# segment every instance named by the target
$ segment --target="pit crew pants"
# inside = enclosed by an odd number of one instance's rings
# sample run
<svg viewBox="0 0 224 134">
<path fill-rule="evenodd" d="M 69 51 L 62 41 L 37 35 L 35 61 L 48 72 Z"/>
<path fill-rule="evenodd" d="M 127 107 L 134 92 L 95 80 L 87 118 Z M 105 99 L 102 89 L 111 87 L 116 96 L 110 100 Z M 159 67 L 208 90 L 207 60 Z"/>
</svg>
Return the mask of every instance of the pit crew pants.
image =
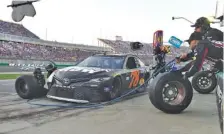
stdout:
<svg viewBox="0 0 224 134">
<path fill-rule="evenodd" d="M 196 59 L 192 67 L 189 71 L 190 72 L 186 72 L 186 77 L 190 77 L 194 75 L 194 74 L 202 69 L 203 63 L 205 59 L 214 61 L 216 60 L 223 59 L 223 44 L 212 43 L 211 41 L 207 40 L 202 40 L 201 42 L 200 40 L 195 49 L 195 53 Z"/>
</svg>

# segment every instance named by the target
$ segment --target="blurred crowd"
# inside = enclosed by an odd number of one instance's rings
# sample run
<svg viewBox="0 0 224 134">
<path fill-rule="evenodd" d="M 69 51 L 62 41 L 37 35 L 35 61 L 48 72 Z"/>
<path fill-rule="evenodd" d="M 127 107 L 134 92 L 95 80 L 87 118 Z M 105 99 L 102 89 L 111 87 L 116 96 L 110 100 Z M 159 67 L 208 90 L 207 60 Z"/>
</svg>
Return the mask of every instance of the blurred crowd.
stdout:
<svg viewBox="0 0 224 134">
<path fill-rule="evenodd" d="M 13 35 L 26 37 L 39 39 L 39 37 L 34 34 L 22 25 L 14 23 L 4 21 L 0 20 L 0 33 Z"/>
<path fill-rule="evenodd" d="M 71 49 L 63 47 L 58 47 L 48 46 L 39 44 L 21 43 L 23 42 L 6 41 L 0 40 L 0 58 L 13 59 L 18 59 L 27 60 L 31 59 L 36 60 L 51 60 L 63 62 L 78 61 L 79 61 L 97 52 L 92 51 L 88 51 L 82 50 L 75 48 Z M 0 33 L 5 34 L 18 36 L 16 37 L 25 37 L 39 39 L 39 37 L 37 36 L 22 25 L 20 24 L 8 22 L 0 20 Z"/>
<path fill-rule="evenodd" d="M 19 59 L 23 59 L 44 60 L 51 60 L 64 62 L 77 61 L 81 60 L 98 52 L 82 50 L 76 48 L 72 49 L 61 47 L 55 47 L 36 44 L 23 43 L 8 41 L 0 41 L 0 57 L 2 58 Z M 105 43 L 113 48 L 115 53 L 131 53 L 139 56 L 143 61 L 147 63 L 153 60 L 153 51 L 152 44 L 144 44 L 144 49 L 136 51 L 131 50 L 130 46 L 130 42 L 122 41 L 103 40 Z M 179 49 L 171 48 L 171 54 L 168 54 L 167 59 L 168 60 L 170 60 L 182 52 L 185 52 L 189 49 L 185 48 Z"/>
<path fill-rule="evenodd" d="M 143 49 L 135 51 L 132 50 L 130 46 L 130 43 L 132 43 L 128 41 L 112 40 L 104 39 L 100 39 L 100 40 L 114 49 L 115 53 L 129 53 L 137 55 L 146 63 L 150 63 L 153 59 L 153 47 L 152 43 L 143 43 Z M 188 47 L 182 47 L 179 49 L 172 47 L 171 48 L 171 53 L 169 54 L 167 54 L 166 60 L 168 61 L 172 60 L 172 59 L 180 54 L 181 53 L 190 51 Z"/>
<path fill-rule="evenodd" d="M 48 60 L 61 61 L 67 62 L 72 61 L 80 60 L 94 54 L 95 52 L 86 51 L 77 49 L 70 49 L 62 47 L 56 47 L 32 44 L 25 43 L 21 43 L 8 41 L 0 41 L 0 54 L 1 58 L 20 59 Z"/>
</svg>

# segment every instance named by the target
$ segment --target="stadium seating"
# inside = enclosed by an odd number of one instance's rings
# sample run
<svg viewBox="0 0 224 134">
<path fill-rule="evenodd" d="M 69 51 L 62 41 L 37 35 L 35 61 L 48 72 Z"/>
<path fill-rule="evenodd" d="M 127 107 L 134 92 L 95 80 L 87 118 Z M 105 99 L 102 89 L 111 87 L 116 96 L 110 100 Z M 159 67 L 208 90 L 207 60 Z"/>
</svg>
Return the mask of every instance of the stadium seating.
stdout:
<svg viewBox="0 0 224 134">
<path fill-rule="evenodd" d="M 94 54 L 95 53 L 99 53 L 99 51 L 97 52 L 91 49 L 91 50 L 78 49 L 74 47 L 74 48 L 57 47 L 39 43 L 34 44 L 30 43 L 23 43 L 19 41 L 0 40 L 0 58 L 10 59 L 33 60 L 51 60 L 63 62 L 68 62 L 80 60 Z M 116 40 L 98 39 L 102 42 L 107 46 L 111 46 L 115 53 L 130 53 L 138 55 L 141 58 L 147 63 L 151 62 L 153 59 L 153 51 L 152 44 L 148 43 L 143 43 L 144 45 L 144 49 L 136 51 L 131 50 L 129 41 Z M 22 25 L 15 23 L 7 22 L 0 20 L 0 33 L 4 34 L 5 35 L 14 35 L 18 37 L 28 37 L 28 39 L 38 39 L 39 41 L 39 37 L 27 29 Z M 177 49 L 172 48 L 172 54 L 168 56 L 168 60 L 175 56 L 177 53 L 189 51 L 186 47 L 182 47 L 182 48 L 177 50 Z"/>
<path fill-rule="evenodd" d="M 26 59 L 43 60 L 47 60 L 64 61 L 64 62 L 80 60 L 94 54 L 96 52 L 92 51 L 87 51 L 76 49 L 68 49 L 61 47 L 56 47 L 39 45 L 23 43 L 4 41 L 0 41 L 0 54 L 1 58 L 20 59 Z"/>
<path fill-rule="evenodd" d="M 35 35 L 35 34 L 31 32 L 22 25 L 15 23 L 8 22 L 0 20 L 0 33 L 15 35 L 20 36 L 32 38 L 35 38 L 39 39 L 39 37 Z"/>
<path fill-rule="evenodd" d="M 92 51 L 82 50 L 75 48 L 76 47 L 70 49 L 65 47 L 54 47 L 49 45 L 49 46 L 41 44 L 37 44 L 25 43 L 14 41 L 0 40 L 0 58 L 5 59 L 12 59 L 31 60 L 29 59 L 38 60 L 51 60 L 63 62 L 68 62 L 73 61 L 80 60 L 96 53 L 96 51 Z M 0 33 L 6 35 L 13 35 L 17 37 L 28 37 L 28 39 L 38 39 L 40 38 L 27 29 L 22 25 L 15 23 L 8 22 L 0 20 Z M 26 42 L 26 40 L 23 41 Z"/>
<path fill-rule="evenodd" d="M 99 40 L 108 45 L 114 49 L 115 53 L 129 53 L 137 55 L 146 63 L 150 63 L 153 59 L 153 51 L 152 44 L 150 43 L 143 43 L 144 47 L 142 50 L 135 51 L 131 50 L 130 43 L 132 42 L 127 41 L 113 40 L 103 39 L 99 39 Z M 168 54 L 166 59 L 167 61 L 171 60 L 179 54 L 184 52 L 188 52 L 189 50 L 189 48 L 187 47 L 182 47 L 179 49 L 172 47 L 171 48 L 171 54 Z"/>
</svg>

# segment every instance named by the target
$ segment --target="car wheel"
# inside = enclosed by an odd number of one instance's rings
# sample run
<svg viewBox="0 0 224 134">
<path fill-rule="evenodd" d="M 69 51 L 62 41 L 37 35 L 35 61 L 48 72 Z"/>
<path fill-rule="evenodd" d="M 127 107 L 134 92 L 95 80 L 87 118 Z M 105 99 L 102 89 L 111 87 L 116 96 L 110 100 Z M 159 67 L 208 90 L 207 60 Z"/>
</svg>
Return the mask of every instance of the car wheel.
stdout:
<svg viewBox="0 0 224 134">
<path fill-rule="evenodd" d="M 158 109 L 166 113 L 175 114 L 180 113 L 188 107 L 192 100 L 193 94 L 193 89 L 192 89 L 190 81 L 186 80 L 183 79 L 180 74 L 175 73 L 171 73 L 167 72 L 159 75 L 153 80 L 153 84 L 151 85 L 150 86 L 149 93 L 149 97 L 152 104 Z"/>
<path fill-rule="evenodd" d="M 159 106 L 158 108 L 158 105 L 156 103 L 156 99 L 154 98 L 155 96 L 154 95 L 154 91 L 153 90 L 156 85 L 155 85 L 158 80 L 157 80 L 160 76 L 162 74 L 159 75 L 155 78 L 150 81 L 149 90 L 148 88 L 149 91 L 148 92 L 149 98 L 151 102 L 157 109 L 161 110 Z"/>
<path fill-rule="evenodd" d="M 114 78 L 114 81 L 113 81 L 111 90 L 108 92 L 107 93 L 107 94 L 106 97 L 107 95 L 106 100 L 111 100 L 116 98 L 120 96 L 121 95 L 122 85 L 121 78 L 119 77 Z"/>
<path fill-rule="evenodd" d="M 34 76 L 30 75 L 25 75 L 18 77 L 16 80 L 15 85 L 15 89 L 17 93 L 21 98 L 26 99 L 31 99 L 39 97 L 42 97 L 46 95 L 47 94 L 47 90 L 42 87 L 38 85 L 37 81 Z"/>
<path fill-rule="evenodd" d="M 217 84 L 217 79 L 215 75 L 215 74 L 209 71 L 200 71 L 202 72 L 197 72 L 192 79 L 192 86 L 198 93 L 203 94 L 208 94 L 212 92 L 216 88 Z"/>
</svg>

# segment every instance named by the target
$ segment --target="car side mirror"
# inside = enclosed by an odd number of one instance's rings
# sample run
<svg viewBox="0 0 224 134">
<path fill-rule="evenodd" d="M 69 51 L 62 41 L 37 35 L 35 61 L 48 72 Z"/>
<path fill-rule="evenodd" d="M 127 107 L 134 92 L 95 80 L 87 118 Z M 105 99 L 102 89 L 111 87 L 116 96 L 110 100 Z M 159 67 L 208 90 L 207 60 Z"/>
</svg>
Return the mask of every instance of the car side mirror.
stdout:
<svg viewBox="0 0 224 134">
<path fill-rule="evenodd" d="M 137 50 L 141 50 L 142 49 L 144 45 L 142 43 L 138 42 L 131 42 L 130 44 L 131 48 L 133 51 Z"/>
</svg>

